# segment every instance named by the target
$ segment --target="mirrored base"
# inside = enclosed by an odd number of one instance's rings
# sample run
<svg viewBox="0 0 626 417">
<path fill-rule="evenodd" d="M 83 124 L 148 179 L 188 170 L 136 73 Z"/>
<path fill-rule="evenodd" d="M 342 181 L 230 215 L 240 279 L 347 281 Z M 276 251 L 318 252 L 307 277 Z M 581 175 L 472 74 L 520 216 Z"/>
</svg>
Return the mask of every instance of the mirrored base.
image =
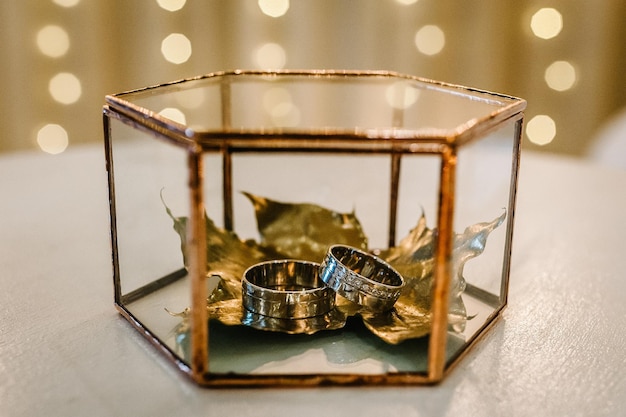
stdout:
<svg viewBox="0 0 626 417">
<path fill-rule="evenodd" d="M 301 375 L 324 374 L 379 375 L 398 373 L 411 373 L 426 374 L 427 368 L 428 337 L 407 340 L 396 345 L 388 344 L 370 332 L 358 317 L 351 317 L 343 329 L 322 331 L 312 335 L 295 335 L 259 330 L 244 326 L 228 326 L 213 320 L 209 323 L 209 372 L 217 374 L 258 375 Z M 187 276 L 125 305 L 131 314 L 177 356 L 183 362 L 189 364 L 189 334 L 180 327 L 183 319 L 167 312 L 180 312 L 189 306 L 189 285 Z M 459 356 L 494 317 L 496 310 L 493 306 L 493 296 L 480 299 L 481 292 L 474 291 L 471 295 L 466 292 L 463 296 L 469 319 L 462 333 L 449 332 L 445 360 L 449 363 Z"/>
</svg>

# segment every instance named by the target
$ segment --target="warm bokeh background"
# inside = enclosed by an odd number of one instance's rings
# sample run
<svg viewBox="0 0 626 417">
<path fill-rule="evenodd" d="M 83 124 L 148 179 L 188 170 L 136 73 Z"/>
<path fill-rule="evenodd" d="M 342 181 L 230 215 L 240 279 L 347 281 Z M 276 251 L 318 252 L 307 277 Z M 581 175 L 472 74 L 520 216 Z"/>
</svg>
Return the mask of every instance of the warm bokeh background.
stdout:
<svg viewBox="0 0 626 417">
<path fill-rule="evenodd" d="M 37 149 L 54 154 L 82 143 L 96 143 L 102 140 L 101 106 L 107 94 L 226 69 L 272 68 L 385 69 L 524 97 L 528 102 L 524 147 L 584 157 L 601 126 L 626 103 L 626 3 L 622 0 L 470 0 L 105 0 L 13 0 L 0 2 L 0 31 L 2 38 L 0 57 L 0 152 Z"/>
</svg>

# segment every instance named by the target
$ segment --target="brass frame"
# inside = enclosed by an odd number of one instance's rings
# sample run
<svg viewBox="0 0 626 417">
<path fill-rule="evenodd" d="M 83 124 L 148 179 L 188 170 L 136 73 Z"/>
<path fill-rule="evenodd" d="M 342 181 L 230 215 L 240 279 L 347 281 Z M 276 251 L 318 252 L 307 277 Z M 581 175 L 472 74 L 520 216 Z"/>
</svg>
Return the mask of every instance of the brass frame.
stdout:
<svg viewBox="0 0 626 417">
<path fill-rule="evenodd" d="M 387 384 L 401 385 L 438 383 L 495 321 L 507 301 L 512 235 L 523 112 L 527 103 L 522 99 L 385 71 L 232 71 L 214 73 L 106 97 L 103 113 L 104 132 L 109 189 L 115 306 L 125 318 L 182 371 L 202 386 L 301 386 Z M 440 232 L 437 241 L 433 317 L 433 323 L 428 347 L 427 374 L 403 372 L 379 375 L 327 374 L 315 375 L 249 375 L 215 374 L 209 371 L 207 292 L 205 283 L 206 269 L 206 240 L 204 222 L 203 173 L 203 152 L 221 152 L 223 161 L 224 223 L 227 229 L 232 229 L 232 153 L 237 152 L 300 152 L 346 152 L 388 154 L 391 160 L 390 168 L 392 183 L 390 196 L 389 241 L 391 246 L 395 241 L 395 228 L 400 165 L 402 154 L 419 153 L 435 154 L 441 157 L 440 186 L 437 227 Z M 190 209 L 188 239 L 189 264 L 187 273 L 190 277 L 192 292 L 190 314 L 191 336 L 191 359 L 189 364 L 183 361 L 163 343 L 125 307 L 128 300 L 162 287 L 184 275 L 184 271 L 162 278 L 133 294 L 122 295 L 117 249 L 115 194 L 110 122 L 111 117 L 183 148 L 187 151 Z M 272 77 L 284 75 L 322 77 L 393 77 L 420 81 L 435 89 L 442 88 L 463 93 L 479 93 L 497 100 L 501 99 L 510 102 L 480 119 L 466 123 L 452 132 L 446 131 L 424 133 L 400 131 L 378 132 L 366 131 L 303 131 L 299 132 L 238 130 L 232 129 L 230 121 L 230 80 L 240 76 L 260 75 Z M 498 307 L 461 353 L 446 366 L 445 350 L 446 346 L 448 301 L 450 282 L 457 153 L 459 146 L 480 138 L 508 121 L 516 123 L 515 144 L 511 184 L 503 274 Z M 149 92 L 157 88 L 211 77 L 221 77 L 222 109 L 222 130 L 196 132 L 124 100 L 125 94 Z M 401 111 L 394 115 L 396 125 L 401 125 Z M 314 140 L 321 135 L 325 137 L 324 143 Z M 483 291 L 469 285 L 468 291 Z"/>
</svg>

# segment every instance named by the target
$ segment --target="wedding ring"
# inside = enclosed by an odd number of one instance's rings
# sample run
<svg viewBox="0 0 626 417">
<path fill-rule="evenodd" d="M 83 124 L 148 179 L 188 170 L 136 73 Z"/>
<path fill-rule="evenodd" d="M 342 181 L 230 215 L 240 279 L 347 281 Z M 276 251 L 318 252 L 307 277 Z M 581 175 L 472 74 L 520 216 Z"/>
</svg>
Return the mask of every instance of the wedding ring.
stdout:
<svg viewBox="0 0 626 417">
<path fill-rule="evenodd" d="M 320 279 L 344 298 L 375 311 L 386 311 L 392 308 L 399 297 L 404 283 L 402 276 L 392 267 L 384 261 L 377 257 L 352 247 L 341 245 L 333 245 L 329 249 L 320 267 Z"/>
<path fill-rule="evenodd" d="M 245 309 L 252 313 L 279 319 L 301 319 L 324 315 L 335 307 L 335 294 L 333 290 L 327 287 L 319 277 L 320 264 L 312 262 L 291 260 L 280 260 L 259 263 L 247 269 L 244 273 L 242 280 L 242 302 Z"/>
</svg>

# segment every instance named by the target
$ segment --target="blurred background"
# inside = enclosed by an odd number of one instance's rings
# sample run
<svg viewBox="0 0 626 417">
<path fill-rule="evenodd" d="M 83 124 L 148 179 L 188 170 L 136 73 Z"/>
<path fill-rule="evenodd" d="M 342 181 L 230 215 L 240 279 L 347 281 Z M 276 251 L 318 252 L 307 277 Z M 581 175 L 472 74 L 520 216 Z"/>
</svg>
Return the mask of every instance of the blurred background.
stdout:
<svg viewBox="0 0 626 417">
<path fill-rule="evenodd" d="M 583 157 L 594 153 L 594 147 L 626 105 L 626 3 L 622 0 L 465 0 L 105 0 L 22 0 L 0 2 L 0 30 L 2 37 L 0 61 L 0 152 L 37 151 L 56 155 L 81 144 L 102 142 L 101 110 L 105 95 L 216 71 L 234 69 L 367 69 L 390 70 L 517 96 L 527 100 L 524 148 Z"/>
</svg>

